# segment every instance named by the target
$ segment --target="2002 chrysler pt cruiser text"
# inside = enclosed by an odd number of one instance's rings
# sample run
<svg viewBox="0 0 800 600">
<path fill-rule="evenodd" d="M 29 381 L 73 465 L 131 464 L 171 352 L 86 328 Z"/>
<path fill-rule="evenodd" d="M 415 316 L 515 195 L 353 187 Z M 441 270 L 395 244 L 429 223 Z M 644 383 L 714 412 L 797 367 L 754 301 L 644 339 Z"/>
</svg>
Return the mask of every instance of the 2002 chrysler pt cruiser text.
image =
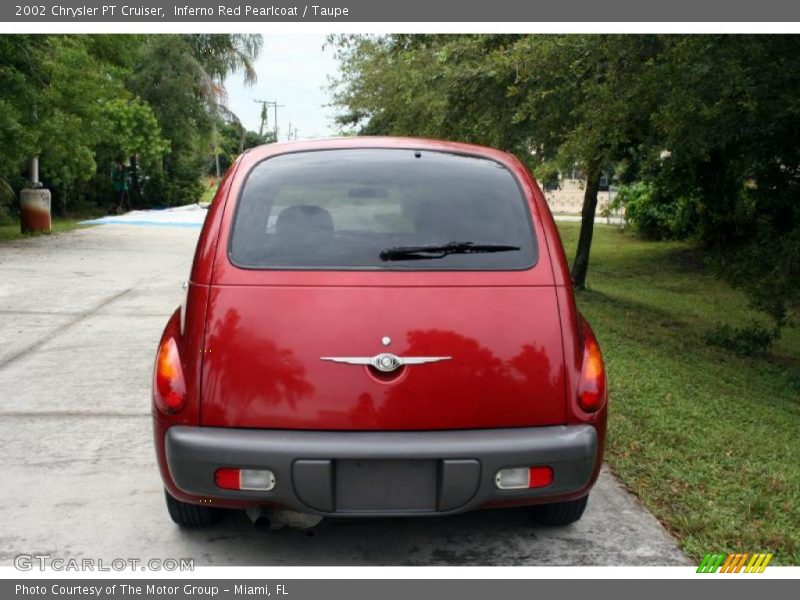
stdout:
<svg viewBox="0 0 800 600">
<path fill-rule="evenodd" d="M 528 506 L 537 523 L 563 526 L 580 518 L 600 468 L 605 437 L 607 393 L 603 361 L 593 331 L 577 311 L 561 242 L 541 191 L 523 165 L 509 154 L 478 146 L 402 138 L 351 138 L 264 146 L 243 154 L 229 170 L 207 215 L 196 250 L 184 305 L 174 312 L 161 337 L 154 370 L 153 409 L 156 450 L 170 516 L 182 526 L 211 524 L 221 508 L 259 509 L 286 508 L 321 516 L 441 515 L 488 507 Z"/>
</svg>

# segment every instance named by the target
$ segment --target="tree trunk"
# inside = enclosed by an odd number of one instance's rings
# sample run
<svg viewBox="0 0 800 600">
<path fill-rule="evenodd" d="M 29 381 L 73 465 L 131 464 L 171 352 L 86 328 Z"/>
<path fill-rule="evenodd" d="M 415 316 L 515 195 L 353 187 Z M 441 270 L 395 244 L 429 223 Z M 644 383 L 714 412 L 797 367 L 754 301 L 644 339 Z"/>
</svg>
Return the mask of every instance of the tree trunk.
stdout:
<svg viewBox="0 0 800 600">
<path fill-rule="evenodd" d="M 136 154 L 132 154 L 129 158 L 131 173 L 131 183 L 129 195 L 129 202 L 132 208 L 139 206 L 141 195 L 140 183 L 138 169 L 138 158 Z"/>
<path fill-rule="evenodd" d="M 216 180 L 219 180 L 220 176 L 220 164 L 219 157 L 218 136 L 218 132 L 216 123 L 214 123 L 213 128 L 214 159 L 215 163 Z"/>
<path fill-rule="evenodd" d="M 599 164 L 591 164 L 587 171 L 583 204 L 581 225 L 578 243 L 571 274 L 575 289 L 584 289 L 585 285 L 593 233 L 593 229 L 601 175 Z"/>
</svg>

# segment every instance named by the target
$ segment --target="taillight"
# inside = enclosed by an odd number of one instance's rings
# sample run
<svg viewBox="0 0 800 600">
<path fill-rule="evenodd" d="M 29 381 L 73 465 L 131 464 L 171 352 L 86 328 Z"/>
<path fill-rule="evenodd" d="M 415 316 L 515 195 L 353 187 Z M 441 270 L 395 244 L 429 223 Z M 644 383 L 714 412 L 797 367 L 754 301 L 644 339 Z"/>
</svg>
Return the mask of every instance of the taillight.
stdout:
<svg viewBox="0 0 800 600">
<path fill-rule="evenodd" d="M 584 324 L 584 352 L 582 370 L 578 390 L 578 404 L 584 411 L 592 413 L 601 409 L 606 399 L 606 377 L 603 359 L 597 340 L 588 325 Z"/>
<path fill-rule="evenodd" d="M 175 338 L 169 337 L 162 344 L 159 349 L 155 370 L 155 401 L 159 409 L 167 413 L 177 413 L 182 409 L 186 401 L 186 387 Z"/>
</svg>

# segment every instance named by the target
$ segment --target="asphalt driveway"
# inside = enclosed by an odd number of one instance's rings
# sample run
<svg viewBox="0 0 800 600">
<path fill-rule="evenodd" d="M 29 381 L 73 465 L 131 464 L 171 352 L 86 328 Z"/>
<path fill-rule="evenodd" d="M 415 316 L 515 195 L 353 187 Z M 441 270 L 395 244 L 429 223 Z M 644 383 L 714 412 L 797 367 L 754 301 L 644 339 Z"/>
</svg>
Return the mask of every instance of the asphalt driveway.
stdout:
<svg viewBox="0 0 800 600">
<path fill-rule="evenodd" d="M 608 471 L 602 473 L 583 519 L 573 526 L 551 529 L 535 526 L 522 510 L 483 511 L 450 518 L 326 520 L 312 530 L 267 530 L 253 525 L 243 514 L 231 513 L 221 524 L 207 530 L 183 531 L 172 524 L 166 512 L 152 445 L 149 411 L 149 389 L 154 349 L 165 321 L 182 297 L 181 283 L 187 278 L 197 233 L 197 216 L 177 212 L 174 220 L 159 214 L 154 225 L 145 217 L 118 220 L 63 234 L 0 244 L 0 439 L 2 443 L 2 485 L 0 489 L 0 565 L 10 565 L 17 554 L 41 553 L 66 558 L 194 558 L 196 565 L 652 565 L 690 564 L 666 531 Z"/>
</svg>

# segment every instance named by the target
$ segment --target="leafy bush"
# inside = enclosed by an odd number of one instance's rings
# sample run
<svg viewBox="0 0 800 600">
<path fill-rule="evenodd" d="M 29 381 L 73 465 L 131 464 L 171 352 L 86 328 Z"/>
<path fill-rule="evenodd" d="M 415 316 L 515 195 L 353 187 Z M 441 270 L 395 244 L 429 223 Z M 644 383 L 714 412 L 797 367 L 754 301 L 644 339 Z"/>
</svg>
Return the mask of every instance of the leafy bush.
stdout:
<svg viewBox="0 0 800 600">
<path fill-rule="evenodd" d="M 779 329 L 767 329 L 754 323 L 748 326 L 740 327 L 733 327 L 729 325 L 723 325 L 719 326 L 707 334 L 705 341 L 709 344 L 725 348 L 740 356 L 746 356 L 767 351 L 779 334 Z"/>
<path fill-rule="evenodd" d="M 202 197 L 203 187 L 198 178 L 196 170 L 192 169 L 185 173 L 177 173 L 167 176 L 162 172 L 155 173 L 144 180 L 142 187 L 142 203 L 147 207 L 177 206 L 196 202 Z"/>
<path fill-rule="evenodd" d="M 654 240 L 667 239 L 683 239 L 691 235 L 693 229 L 696 203 L 688 197 L 670 198 L 651 182 L 640 181 L 629 185 L 622 186 L 610 205 L 611 209 L 619 210 L 624 207 L 626 223 L 630 225 L 645 238 Z"/>
<path fill-rule="evenodd" d="M 9 183 L 3 179 L 0 179 L 0 223 L 7 221 L 12 213 L 15 199 L 15 195 L 13 189 Z"/>
<path fill-rule="evenodd" d="M 738 247 L 731 251 L 720 250 L 711 254 L 712 262 L 727 280 L 736 287 L 744 291 L 755 308 L 771 316 L 774 320 L 777 327 L 800 325 L 800 224 L 798 224 L 786 232 L 779 231 L 777 227 L 769 227 L 759 228 L 758 237 L 751 241 L 740 241 Z M 786 217 L 783 221 L 791 226 L 793 220 L 800 223 L 800 217 Z"/>
</svg>

